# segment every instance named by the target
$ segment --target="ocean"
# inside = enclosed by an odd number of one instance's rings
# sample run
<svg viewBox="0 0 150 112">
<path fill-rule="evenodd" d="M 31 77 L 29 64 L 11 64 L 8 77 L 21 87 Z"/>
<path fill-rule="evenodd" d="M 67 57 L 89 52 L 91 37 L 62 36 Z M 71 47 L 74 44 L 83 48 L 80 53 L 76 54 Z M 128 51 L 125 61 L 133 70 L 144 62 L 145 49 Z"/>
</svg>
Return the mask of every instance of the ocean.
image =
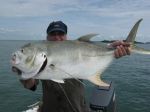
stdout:
<svg viewBox="0 0 150 112">
<path fill-rule="evenodd" d="M 117 59 L 113 62 L 109 68 L 102 74 L 102 79 L 114 82 L 116 95 L 117 109 L 118 112 L 150 112 L 150 55 L 132 54 L 132 55 L 123 57 L 124 58 Z M 30 42 L 28 41 L 2 41 L 1 39 L 0 44 L 0 112 L 21 112 L 24 110 L 29 109 L 26 107 L 40 100 L 42 96 L 42 91 L 41 84 L 39 84 L 38 89 L 34 92 L 28 90 L 23 87 L 15 73 L 14 74 L 11 70 L 10 61 L 11 53 L 24 44 Z M 93 86 L 90 82 L 86 82 L 87 86 L 86 87 L 86 96 L 87 100 L 89 100 L 91 91 L 93 87 Z M 150 44 L 142 44 L 138 46 L 141 46 L 145 48 L 150 49 Z"/>
</svg>

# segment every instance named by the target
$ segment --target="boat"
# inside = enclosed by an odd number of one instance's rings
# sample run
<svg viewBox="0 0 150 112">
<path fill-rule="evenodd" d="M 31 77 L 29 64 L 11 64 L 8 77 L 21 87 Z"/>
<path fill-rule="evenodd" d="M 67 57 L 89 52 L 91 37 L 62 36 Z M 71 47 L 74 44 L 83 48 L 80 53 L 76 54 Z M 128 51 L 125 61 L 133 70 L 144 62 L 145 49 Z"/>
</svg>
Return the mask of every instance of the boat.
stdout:
<svg viewBox="0 0 150 112">
<path fill-rule="evenodd" d="M 115 92 L 114 83 L 112 82 L 106 82 L 110 84 L 109 88 L 107 88 L 100 86 L 96 86 L 93 88 L 89 103 L 90 110 L 92 110 L 89 112 L 116 112 L 116 103 Z M 27 107 L 30 108 L 25 111 L 22 112 L 37 112 L 38 109 L 41 104 L 41 102 L 39 101 Z"/>
</svg>

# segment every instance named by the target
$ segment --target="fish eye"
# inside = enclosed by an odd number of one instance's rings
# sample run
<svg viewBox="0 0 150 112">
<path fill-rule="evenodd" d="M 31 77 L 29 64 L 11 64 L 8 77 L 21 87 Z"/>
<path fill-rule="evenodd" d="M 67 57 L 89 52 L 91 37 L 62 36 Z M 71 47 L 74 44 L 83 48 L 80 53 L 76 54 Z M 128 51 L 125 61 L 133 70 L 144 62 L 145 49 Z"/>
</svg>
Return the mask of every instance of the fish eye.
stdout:
<svg viewBox="0 0 150 112">
<path fill-rule="evenodd" d="M 22 54 L 24 51 L 24 49 L 21 49 Z"/>
<path fill-rule="evenodd" d="M 46 55 L 44 55 L 44 58 L 46 58 Z"/>
</svg>

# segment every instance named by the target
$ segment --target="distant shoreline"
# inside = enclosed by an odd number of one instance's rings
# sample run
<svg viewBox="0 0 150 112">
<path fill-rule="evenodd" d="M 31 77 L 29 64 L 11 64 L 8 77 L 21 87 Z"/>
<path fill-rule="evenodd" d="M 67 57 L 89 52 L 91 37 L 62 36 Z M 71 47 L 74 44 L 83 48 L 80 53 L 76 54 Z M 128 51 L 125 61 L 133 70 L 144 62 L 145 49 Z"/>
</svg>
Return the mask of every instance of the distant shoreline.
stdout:
<svg viewBox="0 0 150 112">
<path fill-rule="evenodd" d="M 135 44 L 150 44 L 150 42 L 142 42 L 134 41 Z M 110 40 L 112 41 L 106 40 L 104 40 L 99 42 L 110 43 L 111 43 L 117 40 Z"/>
</svg>

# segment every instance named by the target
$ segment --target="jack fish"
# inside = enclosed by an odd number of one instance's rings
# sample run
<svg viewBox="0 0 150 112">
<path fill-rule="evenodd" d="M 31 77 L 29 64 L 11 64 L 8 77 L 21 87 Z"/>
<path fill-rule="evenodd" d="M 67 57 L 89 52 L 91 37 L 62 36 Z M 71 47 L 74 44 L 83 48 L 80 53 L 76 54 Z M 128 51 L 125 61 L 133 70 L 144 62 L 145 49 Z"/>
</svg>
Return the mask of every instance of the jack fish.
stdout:
<svg viewBox="0 0 150 112">
<path fill-rule="evenodd" d="M 42 79 L 51 80 L 60 83 L 64 83 L 64 80 L 67 79 L 74 78 L 78 80 L 79 79 L 83 79 L 88 80 L 96 85 L 101 86 L 108 87 L 109 85 L 100 79 L 100 75 L 102 74 L 115 58 L 114 57 L 114 52 L 115 48 L 110 48 L 105 44 L 95 44 L 94 42 L 90 41 L 91 38 L 97 35 L 98 34 L 89 34 L 81 37 L 76 40 L 56 41 L 40 41 L 32 43 L 27 44 L 22 47 L 17 51 L 13 53 L 11 61 L 12 67 L 15 67 L 20 70 L 21 74 L 21 76 L 20 74 L 21 79 L 27 79 L 31 78 L 38 79 Z M 150 54 L 150 51 L 146 50 L 145 50 L 134 45 L 134 42 L 136 35 L 138 27 L 142 19 L 138 20 L 131 30 L 126 40 L 124 41 L 131 43 L 131 51 L 138 53 L 146 54 Z"/>
</svg>

